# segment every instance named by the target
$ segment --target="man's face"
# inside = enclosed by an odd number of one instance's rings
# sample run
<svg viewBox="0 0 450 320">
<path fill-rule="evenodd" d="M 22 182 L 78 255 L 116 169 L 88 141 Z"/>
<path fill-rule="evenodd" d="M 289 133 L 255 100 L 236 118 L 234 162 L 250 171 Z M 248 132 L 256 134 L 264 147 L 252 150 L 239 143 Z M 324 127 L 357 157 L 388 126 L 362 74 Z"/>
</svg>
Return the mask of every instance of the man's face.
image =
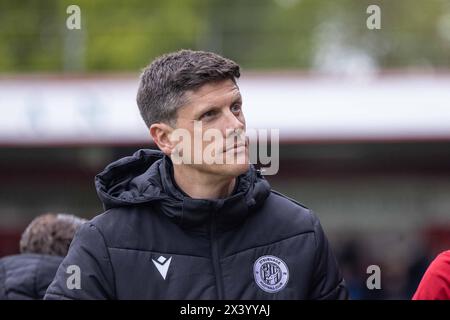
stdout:
<svg viewBox="0 0 450 320">
<path fill-rule="evenodd" d="M 186 141 L 177 145 L 176 153 L 191 156 L 183 158 L 193 161 L 182 161 L 181 165 L 188 165 L 202 172 L 222 176 L 231 176 L 235 177 L 247 171 L 249 166 L 248 155 L 248 144 L 245 138 L 245 120 L 242 108 L 242 100 L 239 89 L 232 80 L 225 80 L 218 82 L 213 82 L 206 84 L 194 91 L 190 91 L 185 94 L 187 103 L 177 111 L 176 129 L 180 129 L 190 135 L 190 147 L 186 147 Z"/>
</svg>

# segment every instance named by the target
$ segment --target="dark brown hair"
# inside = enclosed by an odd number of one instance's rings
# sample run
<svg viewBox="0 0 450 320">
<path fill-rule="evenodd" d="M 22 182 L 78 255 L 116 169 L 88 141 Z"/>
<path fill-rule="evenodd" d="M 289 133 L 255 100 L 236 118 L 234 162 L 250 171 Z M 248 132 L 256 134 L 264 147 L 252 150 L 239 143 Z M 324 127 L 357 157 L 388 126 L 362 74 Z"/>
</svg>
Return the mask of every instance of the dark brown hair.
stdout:
<svg viewBox="0 0 450 320">
<path fill-rule="evenodd" d="M 20 249 L 21 253 L 31 253 L 52 255 L 59 256 L 66 256 L 71 242 L 75 233 L 78 229 L 86 220 L 77 217 L 72 215 L 64 214 L 59 214 L 47 213 L 36 218 L 31 222 L 22 235 L 20 242 Z"/>
<path fill-rule="evenodd" d="M 235 82 L 240 75 L 240 68 L 238 64 L 217 54 L 210 52 L 186 50 L 170 53 L 162 56 L 156 59 L 142 71 L 139 87 L 137 94 L 137 103 L 142 117 L 149 128 L 153 123 L 164 122 L 173 124 L 176 117 L 176 112 L 185 102 L 183 95 L 187 91 L 196 89 L 209 82 L 231 79 Z"/>
</svg>

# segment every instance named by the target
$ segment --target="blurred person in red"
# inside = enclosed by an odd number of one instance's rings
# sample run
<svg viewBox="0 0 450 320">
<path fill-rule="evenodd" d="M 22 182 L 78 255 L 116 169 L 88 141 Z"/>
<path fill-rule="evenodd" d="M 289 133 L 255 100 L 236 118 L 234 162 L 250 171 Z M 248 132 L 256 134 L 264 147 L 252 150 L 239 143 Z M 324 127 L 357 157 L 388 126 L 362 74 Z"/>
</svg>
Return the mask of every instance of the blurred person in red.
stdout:
<svg viewBox="0 0 450 320">
<path fill-rule="evenodd" d="M 434 261 L 430 265 L 424 275 L 412 299 L 415 300 L 450 300 L 450 250 L 447 250 L 438 255 Z"/>
<path fill-rule="evenodd" d="M 61 262 L 66 255 L 75 233 L 85 220 L 69 214 L 55 214 L 49 213 L 37 217 L 31 222 L 21 236 L 20 245 L 20 254 L 3 257 L 0 261 L 0 300 L 33 300 L 42 299 L 47 289 L 54 277 Z"/>
</svg>

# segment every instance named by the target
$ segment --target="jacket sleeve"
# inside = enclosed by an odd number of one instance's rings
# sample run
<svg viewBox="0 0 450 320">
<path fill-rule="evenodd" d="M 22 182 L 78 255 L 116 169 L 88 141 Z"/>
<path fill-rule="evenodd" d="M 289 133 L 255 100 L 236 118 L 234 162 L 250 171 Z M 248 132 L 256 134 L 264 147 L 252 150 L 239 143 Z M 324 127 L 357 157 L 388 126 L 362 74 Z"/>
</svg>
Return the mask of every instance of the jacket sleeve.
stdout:
<svg viewBox="0 0 450 320">
<path fill-rule="evenodd" d="M 312 285 L 310 295 L 310 299 L 319 300 L 344 300 L 348 299 L 348 291 L 344 280 L 334 255 L 318 219 L 313 213 L 312 215 L 313 219 L 314 231 L 316 241 L 315 260 L 315 270 L 312 281 Z"/>
<path fill-rule="evenodd" d="M 44 299 L 49 300 L 84 299 L 114 299 L 114 275 L 107 247 L 103 236 L 98 228 L 90 222 L 86 222 L 79 230 L 76 234 L 72 242 L 67 255 L 62 262 L 53 281 L 47 290 Z"/>
</svg>

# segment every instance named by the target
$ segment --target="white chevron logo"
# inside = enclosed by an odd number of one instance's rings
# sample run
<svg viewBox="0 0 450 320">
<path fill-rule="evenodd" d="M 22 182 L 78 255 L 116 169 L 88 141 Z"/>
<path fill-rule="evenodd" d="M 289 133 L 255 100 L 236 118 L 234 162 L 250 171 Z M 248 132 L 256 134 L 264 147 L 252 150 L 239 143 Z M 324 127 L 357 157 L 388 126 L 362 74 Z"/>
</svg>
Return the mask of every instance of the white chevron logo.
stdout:
<svg viewBox="0 0 450 320">
<path fill-rule="evenodd" d="M 152 260 L 157 269 L 165 281 L 167 274 L 171 261 L 172 257 L 171 257 L 168 259 L 162 256 L 161 256 L 155 261 L 153 258 Z"/>
</svg>

